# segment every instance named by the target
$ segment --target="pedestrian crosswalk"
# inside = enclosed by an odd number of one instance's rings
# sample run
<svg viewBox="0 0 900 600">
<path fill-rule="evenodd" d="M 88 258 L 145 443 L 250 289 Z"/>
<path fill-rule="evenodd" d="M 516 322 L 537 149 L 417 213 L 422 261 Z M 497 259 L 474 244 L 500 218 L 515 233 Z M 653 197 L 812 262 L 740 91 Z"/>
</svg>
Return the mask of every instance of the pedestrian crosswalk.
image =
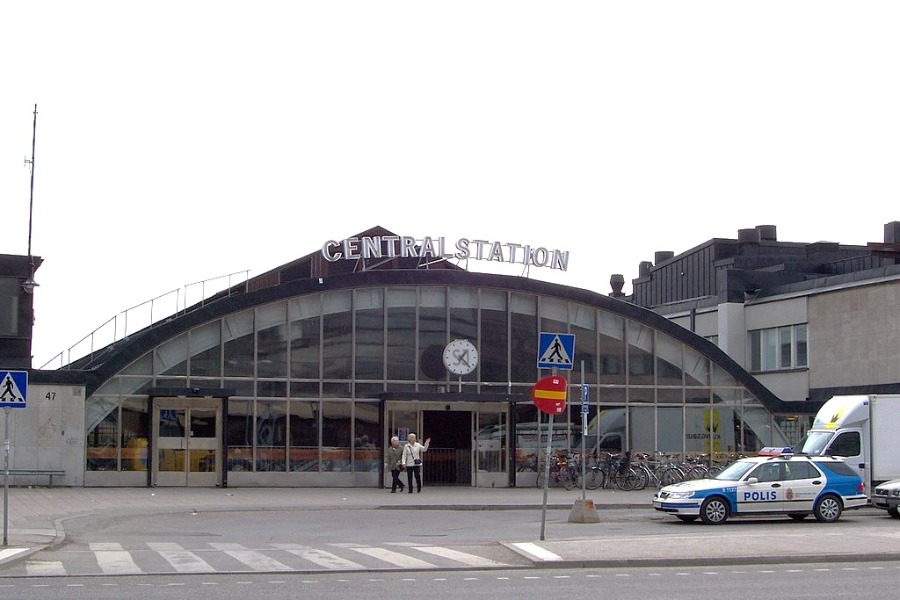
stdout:
<svg viewBox="0 0 900 600">
<path fill-rule="evenodd" d="M 511 566 L 515 561 L 498 560 L 490 555 L 499 550 L 485 546 L 482 551 L 412 543 L 386 543 L 379 545 L 336 543 L 315 547 L 294 543 L 272 543 L 251 547 L 236 543 L 217 542 L 197 543 L 187 547 L 179 542 L 148 542 L 125 545 L 113 542 L 98 542 L 71 546 L 37 554 L 0 570 L 0 575 L 55 576 L 78 575 L 123 575 L 177 573 L 297 572 L 391 570 L 405 569 L 414 570 L 469 568 L 501 568 Z"/>
</svg>

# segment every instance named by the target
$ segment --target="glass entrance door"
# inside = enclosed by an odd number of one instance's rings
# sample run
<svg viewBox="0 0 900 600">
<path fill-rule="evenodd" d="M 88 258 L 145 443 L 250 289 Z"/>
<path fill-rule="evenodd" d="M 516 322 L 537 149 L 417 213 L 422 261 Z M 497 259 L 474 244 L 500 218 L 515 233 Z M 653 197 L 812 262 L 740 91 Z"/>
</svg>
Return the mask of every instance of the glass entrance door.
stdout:
<svg viewBox="0 0 900 600">
<path fill-rule="evenodd" d="M 431 446 L 424 459 L 423 480 L 430 485 L 463 485 L 479 487 L 505 487 L 509 485 L 508 462 L 508 409 L 505 403 L 480 403 L 388 402 L 386 406 L 386 439 L 393 435 L 398 435 L 403 445 L 409 432 L 416 432 L 421 442 L 431 437 Z M 389 472 L 385 480 L 390 481 Z"/>
<path fill-rule="evenodd" d="M 167 398 L 158 400 L 154 405 L 153 416 L 154 453 L 152 468 L 152 481 L 156 486 L 214 486 L 220 483 L 222 447 L 220 429 L 222 404 L 221 399 L 201 399 Z"/>
<path fill-rule="evenodd" d="M 508 481 L 508 465 L 509 461 L 508 446 L 508 433 L 507 414 L 505 410 L 492 410 L 488 407 L 484 407 L 481 411 L 475 413 L 476 423 L 477 441 L 474 459 L 475 463 L 476 485 L 480 487 L 495 487 Z"/>
</svg>

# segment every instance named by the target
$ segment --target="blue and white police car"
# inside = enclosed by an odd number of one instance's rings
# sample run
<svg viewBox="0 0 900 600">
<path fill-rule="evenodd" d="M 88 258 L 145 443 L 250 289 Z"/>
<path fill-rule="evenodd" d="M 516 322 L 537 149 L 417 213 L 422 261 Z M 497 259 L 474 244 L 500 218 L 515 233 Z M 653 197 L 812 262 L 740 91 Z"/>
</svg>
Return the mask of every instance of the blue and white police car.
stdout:
<svg viewBox="0 0 900 600">
<path fill-rule="evenodd" d="M 863 482 L 857 473 L 839 457 L 818 457 L 791 454 L 791 448 L 764 448 L 757 457 L 739 459 L 731 464 L 713 479 L 686 481 L 664 487 L 655 494 L 652 503 L 656 510 L 670 513 L 686 523 L 700 518 L 705 524 L 722 524 L 730 517 L 760 515 L 785 514 L 796 520 L 801 520 L 812 513 L 818 522 L 833 522 L 838 520 L 844 510 L 860 508 L 868 504 Z"/>
</svg>

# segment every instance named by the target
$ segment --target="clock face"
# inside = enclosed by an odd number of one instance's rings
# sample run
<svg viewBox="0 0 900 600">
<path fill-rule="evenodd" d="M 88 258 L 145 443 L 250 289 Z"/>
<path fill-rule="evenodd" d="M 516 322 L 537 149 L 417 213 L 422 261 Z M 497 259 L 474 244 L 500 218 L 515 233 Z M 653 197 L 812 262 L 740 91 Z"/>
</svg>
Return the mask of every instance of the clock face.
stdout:
<svg viewBox="0 0 900 600">
<path fill-rule="evenodd" d="M 463 375 L 471 373 L 477 367 L 478 355 L 477 350 L 473 344 L 467 340 L 453 340 L 445 347 L 443 355 L 443 362 L 447 369 L 454 374 Z"/>
</svg>

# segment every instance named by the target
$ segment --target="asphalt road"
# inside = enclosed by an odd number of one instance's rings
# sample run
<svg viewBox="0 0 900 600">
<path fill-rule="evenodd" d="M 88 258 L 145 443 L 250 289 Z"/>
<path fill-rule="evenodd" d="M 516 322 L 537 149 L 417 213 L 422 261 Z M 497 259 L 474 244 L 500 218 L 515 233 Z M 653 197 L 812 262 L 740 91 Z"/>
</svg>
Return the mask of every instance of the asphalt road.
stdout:
<svg viewBox="0 0 900 600">
<path fill-rule="evenodd" d="M 900 571 L 900 562 L 878 563 L 832 563 L 751 565 L 736 567 L 674 567 L 583 569 L 571 570 L 545 569 L 482 571 L 359 573 L 198 575 L 115 577 L 26 578 L 0 581 L 0 590 L 6 598 L 52 600 L 122 600 L 160 600 L 190 598 L 194 600 L 274 600 L 304 598 L 323 600 L 365 600 L 394 597 L 419 597 L 431 600 L 455 600 L 460 597 L 501 599 L 606 597 L 621 600 L 644 600 L 648 598 L 665 598 L 669 600 L 718 600 L 729 597 L 748 598 L 778 597 L 789 600 L 891 597 Z"/>
</svg>

